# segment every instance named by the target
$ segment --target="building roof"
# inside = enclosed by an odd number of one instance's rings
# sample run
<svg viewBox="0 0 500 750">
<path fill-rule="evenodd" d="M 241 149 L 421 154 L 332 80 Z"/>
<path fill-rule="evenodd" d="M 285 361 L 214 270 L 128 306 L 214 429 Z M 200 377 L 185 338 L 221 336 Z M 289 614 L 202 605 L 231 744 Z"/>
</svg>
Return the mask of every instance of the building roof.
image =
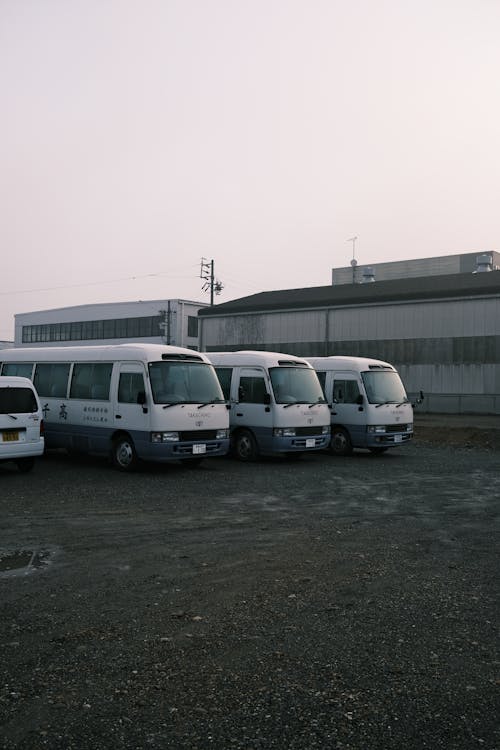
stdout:
<svg viewBox="0 0 500 750">
<path fill-rule="evenodd" d="M 202 309 L 198 312 L 198 316 L 210 316 L 279 310 L 331 307 L 445 298 L 461 298 L 500 294 L 500 270 L 481 273 L 442 275 L 413 278 L 376 281 L 363 284 L 346 284 L 262 292 Z"/>
</svg>

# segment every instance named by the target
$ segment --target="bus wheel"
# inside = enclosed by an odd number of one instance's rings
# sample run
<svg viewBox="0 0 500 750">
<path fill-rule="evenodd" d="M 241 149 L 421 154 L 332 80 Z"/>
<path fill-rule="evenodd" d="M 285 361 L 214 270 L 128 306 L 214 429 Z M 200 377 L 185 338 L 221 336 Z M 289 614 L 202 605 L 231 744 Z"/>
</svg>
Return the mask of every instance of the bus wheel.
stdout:
<svg viewBox="0 0 500 750">
<path fill-rule="evenodd" d="M 115 467 L 122 471 L 130 471 L 136 468 L 138 464 L 138 460 L 132 439 L 126 435 L 122 435 L 115 439 L 112 446 L 112 460 Z"/>
<path fill-rule="evenodd" d="M 35 461 L 34 457 L 26 457 L 24 458 L 17 459 L 16 464 L 19 471 L 23 473 L 27 473 L 33 469 Z"/>
<path fill-rule="evenodd" d="M 351 455 L 353 451 L 353 447 L 348 433 L 344 428 L 332 426 L 332 430 L 330 446 L 330 450 L 333 455 L 340 456 L 344 456 Z"/>
<path fill-rule="evenodd" d="M 257 444 L 254 437 L 250 431 L 246 430 L 241 430 L 235 434 L 233 445 L 233 453 L 236 458 L 243 462 L 247 462 L 256 460 L 258 456 L 258 451 Z"/>
</svg>

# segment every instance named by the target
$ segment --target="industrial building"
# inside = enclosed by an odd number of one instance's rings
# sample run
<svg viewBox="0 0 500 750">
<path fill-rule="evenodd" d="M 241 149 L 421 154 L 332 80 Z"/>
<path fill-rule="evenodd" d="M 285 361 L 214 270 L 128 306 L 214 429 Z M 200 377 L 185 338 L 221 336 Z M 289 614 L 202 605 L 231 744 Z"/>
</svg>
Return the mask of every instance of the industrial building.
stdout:
<svg viewBox="0 0 500 750">
<path fill-rule="evenodd" d="M 423 391 L 426 397 L 419 409 L 430 412 L 500 414 L 500 270 L 481 268 L 474 254 L 474 263 L 468 272 L 396 278 L 362 283 L 345 283 L 319 287 L 264 292 L 200 310 L 200 348 L 206 352 L 251 349 L 275 350 L 302 356 L 352 355 L 373 357 L 391 362 L 398 368 L 411 398 Z"/>
<path fill-rule="evenodd" d="M 144 343 L 165 343 L 198 350 L 198 312 L 205 304 L 181 299 L 92 304 L 16 314 L 15 319 L 15 336 L 14 343 L 15 347 L 38 346 L 50 346 L 111 344 L 124 343 L 128 341 L 140 341 Z"/>
<path fill-rule="evenodd" d="M 495 270 L 500 270 L 500 253 L 493 251 L 479 253 L 469 253 L 378 263 L 360 267 L 354 257 L 349 266 L 332 269 L 332 284 L 363 283 L 393 279 L 413 278 L 434 275 L 449 275 L 457 273 L 477 273 Z"/>
</svg>

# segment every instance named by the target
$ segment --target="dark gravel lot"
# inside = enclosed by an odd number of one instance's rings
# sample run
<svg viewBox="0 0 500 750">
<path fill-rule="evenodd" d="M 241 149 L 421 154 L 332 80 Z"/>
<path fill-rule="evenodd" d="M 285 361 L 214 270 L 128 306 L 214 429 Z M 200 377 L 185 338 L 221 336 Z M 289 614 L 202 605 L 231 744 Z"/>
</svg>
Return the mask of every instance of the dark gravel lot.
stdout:
<svg viewBox="0 0 500 750">
<path fill-rule="evenodd" d="M 227 459 L 207 460 L 199 469 L 152 467 L 133 475 L 120 474 L 101 461 L 49 453 L 28 476 L 0 466 L 0 747 L 5 749 L 204 748 L 254 750 L 269 748 L 353 750 L 500 749 L 500 685 L 498 576 L 500 475 L 495 439 L 463 434 L 445 444 L 433 442 L 434 431 L 423 426 L 412 445 L 376 457 L 362 451 L 343 459 L 317 454 L 292 462 L 277 459 L 242 465 Z"/>
</svg>

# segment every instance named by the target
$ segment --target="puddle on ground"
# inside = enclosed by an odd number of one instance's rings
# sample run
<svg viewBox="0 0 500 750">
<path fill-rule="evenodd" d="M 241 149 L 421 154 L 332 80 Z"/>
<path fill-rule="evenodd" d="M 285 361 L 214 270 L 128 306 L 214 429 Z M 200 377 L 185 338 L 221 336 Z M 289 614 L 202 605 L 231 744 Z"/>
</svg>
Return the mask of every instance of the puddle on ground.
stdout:
<svg viewBox="0 0 500 750">
<path fill-rule="evenodd" d="M 27 575 L 37 570 L 44 568 L 49 564 L 54 553 L 54 550 L 44 549 L 37 549 L 21 548 L 13 550 L 0 549 L 0 578 Z"/>
</svg>

